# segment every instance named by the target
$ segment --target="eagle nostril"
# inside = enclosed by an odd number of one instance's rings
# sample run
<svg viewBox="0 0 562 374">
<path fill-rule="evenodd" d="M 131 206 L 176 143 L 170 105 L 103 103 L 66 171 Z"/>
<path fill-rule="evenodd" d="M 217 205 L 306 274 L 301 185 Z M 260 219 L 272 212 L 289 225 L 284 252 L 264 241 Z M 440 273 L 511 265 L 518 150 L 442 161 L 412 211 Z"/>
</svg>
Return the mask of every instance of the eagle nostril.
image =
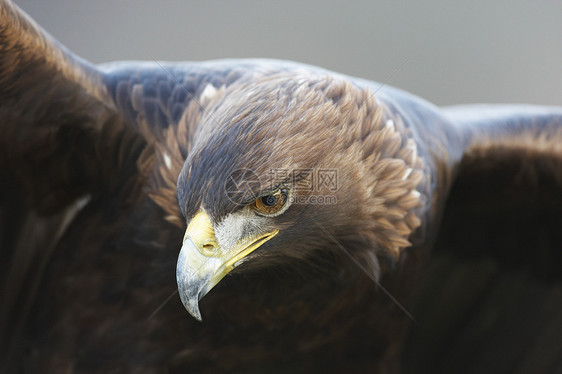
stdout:
<svg viewBox="0 0 562 374">
<path fill-rule="evenodd" d="M 202 254 L 209 257 L 213 257 L 217 256 L 218 252 L 218 246 L 213 240 L 212 242 L 208 242 L 202 245 L 201 244 L 200 250 Z"/>
</svg>

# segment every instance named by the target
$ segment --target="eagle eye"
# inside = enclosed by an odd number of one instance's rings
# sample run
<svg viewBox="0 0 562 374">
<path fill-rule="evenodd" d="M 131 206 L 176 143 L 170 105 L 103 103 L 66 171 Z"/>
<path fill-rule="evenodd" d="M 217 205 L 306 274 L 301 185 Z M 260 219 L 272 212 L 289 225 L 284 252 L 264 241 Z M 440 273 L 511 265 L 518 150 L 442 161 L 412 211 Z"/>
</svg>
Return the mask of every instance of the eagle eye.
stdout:
<svg viewBox="0 0 562 374">
<path fill-rule="evenodd" d="M 273 192 L 267 195 L 259 197 L 252 205 L 252 208 L 258 213 L 262 215 L 269 216 L 274 216 L 280 214 L 286 208 L 288 200 L 288 191 L 285 189 L 278 189 Z"/>
</svg>

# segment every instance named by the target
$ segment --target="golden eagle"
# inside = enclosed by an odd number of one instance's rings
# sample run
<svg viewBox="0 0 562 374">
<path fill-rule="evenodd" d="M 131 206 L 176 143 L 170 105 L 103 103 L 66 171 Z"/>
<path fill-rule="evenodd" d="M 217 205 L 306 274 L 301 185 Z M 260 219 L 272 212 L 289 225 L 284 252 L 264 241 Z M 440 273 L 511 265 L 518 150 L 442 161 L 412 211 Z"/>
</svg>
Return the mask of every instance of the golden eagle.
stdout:
<svg viewBox="0 0 562 374">
<path fill-rule="evenodd" d="M 8 0 L 0 0 L 0 251 L 1 263 L 0 336 L 2 373 L 16 373 L 355 372 L 548 372 L 562 371 L 562 108 L 518 105 L 505 106 L 482 105 L 442 108 L 395 88 L 297 63 L 260 59 L 177 63 L 121 62 L 94 66 L 67 51 Z"/>
</svg>

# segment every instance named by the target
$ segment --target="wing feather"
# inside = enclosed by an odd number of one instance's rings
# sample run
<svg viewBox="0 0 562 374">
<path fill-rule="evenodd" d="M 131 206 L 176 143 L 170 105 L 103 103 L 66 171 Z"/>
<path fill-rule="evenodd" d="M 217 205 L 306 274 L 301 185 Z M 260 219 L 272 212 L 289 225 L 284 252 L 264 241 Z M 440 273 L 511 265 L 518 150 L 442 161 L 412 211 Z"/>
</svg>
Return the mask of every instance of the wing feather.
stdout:
<svg viewBox="0 0 562 374">
<path fill-rule="evenodd" d="M 129 130 L 118 113 L 98 70 L 87 62 L 73 55 L 41 29 L 36 23 L 9 1 L 0 0 L 0 169 L 2 173 L 0 180 L 0 263 L 0 345 L 9 350 L 1 354 L 0 371 L 10 373 L 10 360 L 17 356 L 21 335 L 45 267 L 55 247 L 83 206 L 84 200 L 101 189 L 109 189 L 134 175 L 134 161 L 144 143 L 141 137 Z"/>
</svg>

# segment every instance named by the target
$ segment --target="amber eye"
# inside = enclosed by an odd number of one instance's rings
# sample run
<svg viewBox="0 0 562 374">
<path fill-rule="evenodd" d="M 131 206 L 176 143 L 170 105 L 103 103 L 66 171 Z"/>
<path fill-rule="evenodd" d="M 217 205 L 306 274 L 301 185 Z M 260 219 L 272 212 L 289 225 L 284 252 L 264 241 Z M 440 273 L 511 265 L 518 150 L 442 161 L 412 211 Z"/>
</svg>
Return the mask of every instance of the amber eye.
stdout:
<svg viewBox="0 0 562 374">
<path fill-rule="evenodd" d="M 280 212 L 285 206 L 287 202 L 288 198 L 288 194 L 287 190 L 282 189 L 278 189 L 272 193 L 264 196 L 260 197 L 254 202 L 253 207 L 258 213 L 265 215 L 274 215 Z"/>
</svg>

